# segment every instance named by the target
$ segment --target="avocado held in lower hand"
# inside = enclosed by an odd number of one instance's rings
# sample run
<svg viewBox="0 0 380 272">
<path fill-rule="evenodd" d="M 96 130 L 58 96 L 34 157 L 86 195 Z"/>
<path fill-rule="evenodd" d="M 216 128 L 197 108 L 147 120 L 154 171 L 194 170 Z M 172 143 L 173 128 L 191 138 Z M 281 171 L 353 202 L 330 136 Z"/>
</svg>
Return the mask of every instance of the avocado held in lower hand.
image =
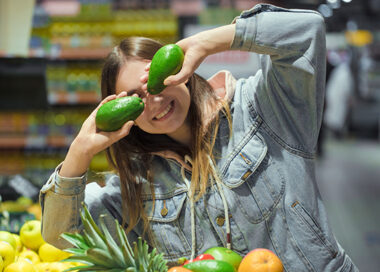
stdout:
<svg viewBox="0 0 380 272">
<path fill-rule="evenodd" d="M 173 75 L 177 73 L 181 70 L 184 59 L 184 54 L 182 50 L 178 45 L 174 44 L 169 44 L 162 47 L 157 51 L 153 57 L 150 67 L 147 85 L 147 89 L 149 93 L 154 94 L 158 94 L 164 90 L 166 86 L 163 83 L 168 76 Z"/>
<path fill-rule="evenodd" d="M 97 112 L 95 121 L 97 128 L 103 131 L 115 131 L 119 129 L 128 121 L 134 120 L 143 112 L 144 108 L 144 104 L 141 98 L 133 96 L 128 96 L 126 97 L 121 97 L 107 102 L 100 107 Z"/>
</svg>

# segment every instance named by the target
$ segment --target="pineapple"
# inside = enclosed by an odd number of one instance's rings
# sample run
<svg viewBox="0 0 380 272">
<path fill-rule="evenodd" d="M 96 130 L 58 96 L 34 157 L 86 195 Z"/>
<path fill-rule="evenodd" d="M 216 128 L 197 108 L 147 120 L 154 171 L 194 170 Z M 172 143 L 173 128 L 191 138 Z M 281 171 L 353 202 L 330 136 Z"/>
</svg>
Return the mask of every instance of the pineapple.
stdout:
<svg viewBox="0 0 380 272">
<path fill-rule="evenodd" d="M 83 235 L 78 233 L 64 233 L 60 236 L 76 247 L 65 249 L 65 251 L 74 254 L 63 261 L 83 263 L 83 265 L 70 268 L 64 271 L 79 271 L 88 272 L 92 271 L 115 272 L 160 272 L 167 271 L 167 261 L 163 259 L 163 254 L 158 254 L 154 248 L 149 254 L 147 244 L 140 236 L 134 244 L 133 250 L 129 243 L 125 232 L 115 218 L 115 225 L 120 243 L 120 247 L 112 237 L 107 228 L 104 222 L 104 214 L 99 219 L 100 229 L 96 224 L 93 219 L 86 206 L 83 203 L 83 208 L 81 212 L 81 217 L 84 228 Z"/>
</svg>

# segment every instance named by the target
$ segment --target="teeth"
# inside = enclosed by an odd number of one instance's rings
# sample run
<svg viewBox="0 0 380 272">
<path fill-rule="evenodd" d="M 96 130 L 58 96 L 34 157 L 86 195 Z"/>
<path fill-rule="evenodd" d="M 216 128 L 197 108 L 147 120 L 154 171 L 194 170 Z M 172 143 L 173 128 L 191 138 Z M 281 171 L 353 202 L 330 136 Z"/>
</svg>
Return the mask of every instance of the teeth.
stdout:
<svg viewBox="0 0 380 272">
<path fill-rule="evenodd" d="M 170 103 L 165 110 L 156 116 L 156 119 L 159 119 L 165 116 L 170 110 L 172 106 L 171 107 L 171 103 Z"/>
</svg>

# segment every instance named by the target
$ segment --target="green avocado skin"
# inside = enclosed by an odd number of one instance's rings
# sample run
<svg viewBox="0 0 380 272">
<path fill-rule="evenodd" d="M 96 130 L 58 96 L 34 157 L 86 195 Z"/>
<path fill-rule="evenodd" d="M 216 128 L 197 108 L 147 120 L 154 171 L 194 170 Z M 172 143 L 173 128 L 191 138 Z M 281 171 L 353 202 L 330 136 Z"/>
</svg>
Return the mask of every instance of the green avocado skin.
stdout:
<svg viewBox="0 0 380 272">
<path fill-rule="evenodd" d="M 181 70 L 184 59 L 184 54 L 182 50 L 178 45 L 174 44 L 167 44 L 159 49 L 154 55 L 150 66 L 147 87 L 148 92 L 152 94 L 158 94 L 163 91 L 166 87 L 163 83 L 168 76 L 173 75 L 177 73 Z"/>
<path fill-rule="evenodd" d="M 236 271 L 234 267 L 230 264 L 224 261 L 218 260 L 200 260 L 202 261 L 198 261 L 187 263 L 189 264 L 184 265 L 184 268 L 186 268 L 194 272 L 234 272 Z"/>
<path fill-rule="evenodd" d="M 115 131 L 121 128 L 126 121 L 134 120 L 143 112 L 144 108 L 144 104 L 141 98 L 129 96 L 130 97 L 121 97 L 107 102 L 100 107 L 97 112 L 95 120 L 98 129 L 104 131 Z"/>
</svg>

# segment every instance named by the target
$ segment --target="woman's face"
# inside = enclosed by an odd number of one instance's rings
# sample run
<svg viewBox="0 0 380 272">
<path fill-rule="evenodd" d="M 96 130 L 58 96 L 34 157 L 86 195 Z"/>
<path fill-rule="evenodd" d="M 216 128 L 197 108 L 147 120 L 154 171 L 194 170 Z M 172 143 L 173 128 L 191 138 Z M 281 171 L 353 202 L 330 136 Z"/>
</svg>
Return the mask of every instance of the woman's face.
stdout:
<svg viewBox="0 0 380 272">
<path fill-rule="evenodd" d="M 116 84 L 116 95 L 123 91 L 126 91 L 128 96 L 137 95 L 142 98 L 145 104 L 144 112 L 134 121 L 138 127 L 146 132 L 153 134 L 173 134 L 183 129 L 186 125 L 185 121 L 187 116 L 190 104 L 190 94 L 188 88 L 184 83 L 176 86 L 170 86 L 163 90 L 160 94 L 154 95 L 149 94 L 143 86 L 147 81 L 148 72 L 144 69 L 150 61 L 134 60 L 129 60 L 121 67 Z"/>
</svg>

